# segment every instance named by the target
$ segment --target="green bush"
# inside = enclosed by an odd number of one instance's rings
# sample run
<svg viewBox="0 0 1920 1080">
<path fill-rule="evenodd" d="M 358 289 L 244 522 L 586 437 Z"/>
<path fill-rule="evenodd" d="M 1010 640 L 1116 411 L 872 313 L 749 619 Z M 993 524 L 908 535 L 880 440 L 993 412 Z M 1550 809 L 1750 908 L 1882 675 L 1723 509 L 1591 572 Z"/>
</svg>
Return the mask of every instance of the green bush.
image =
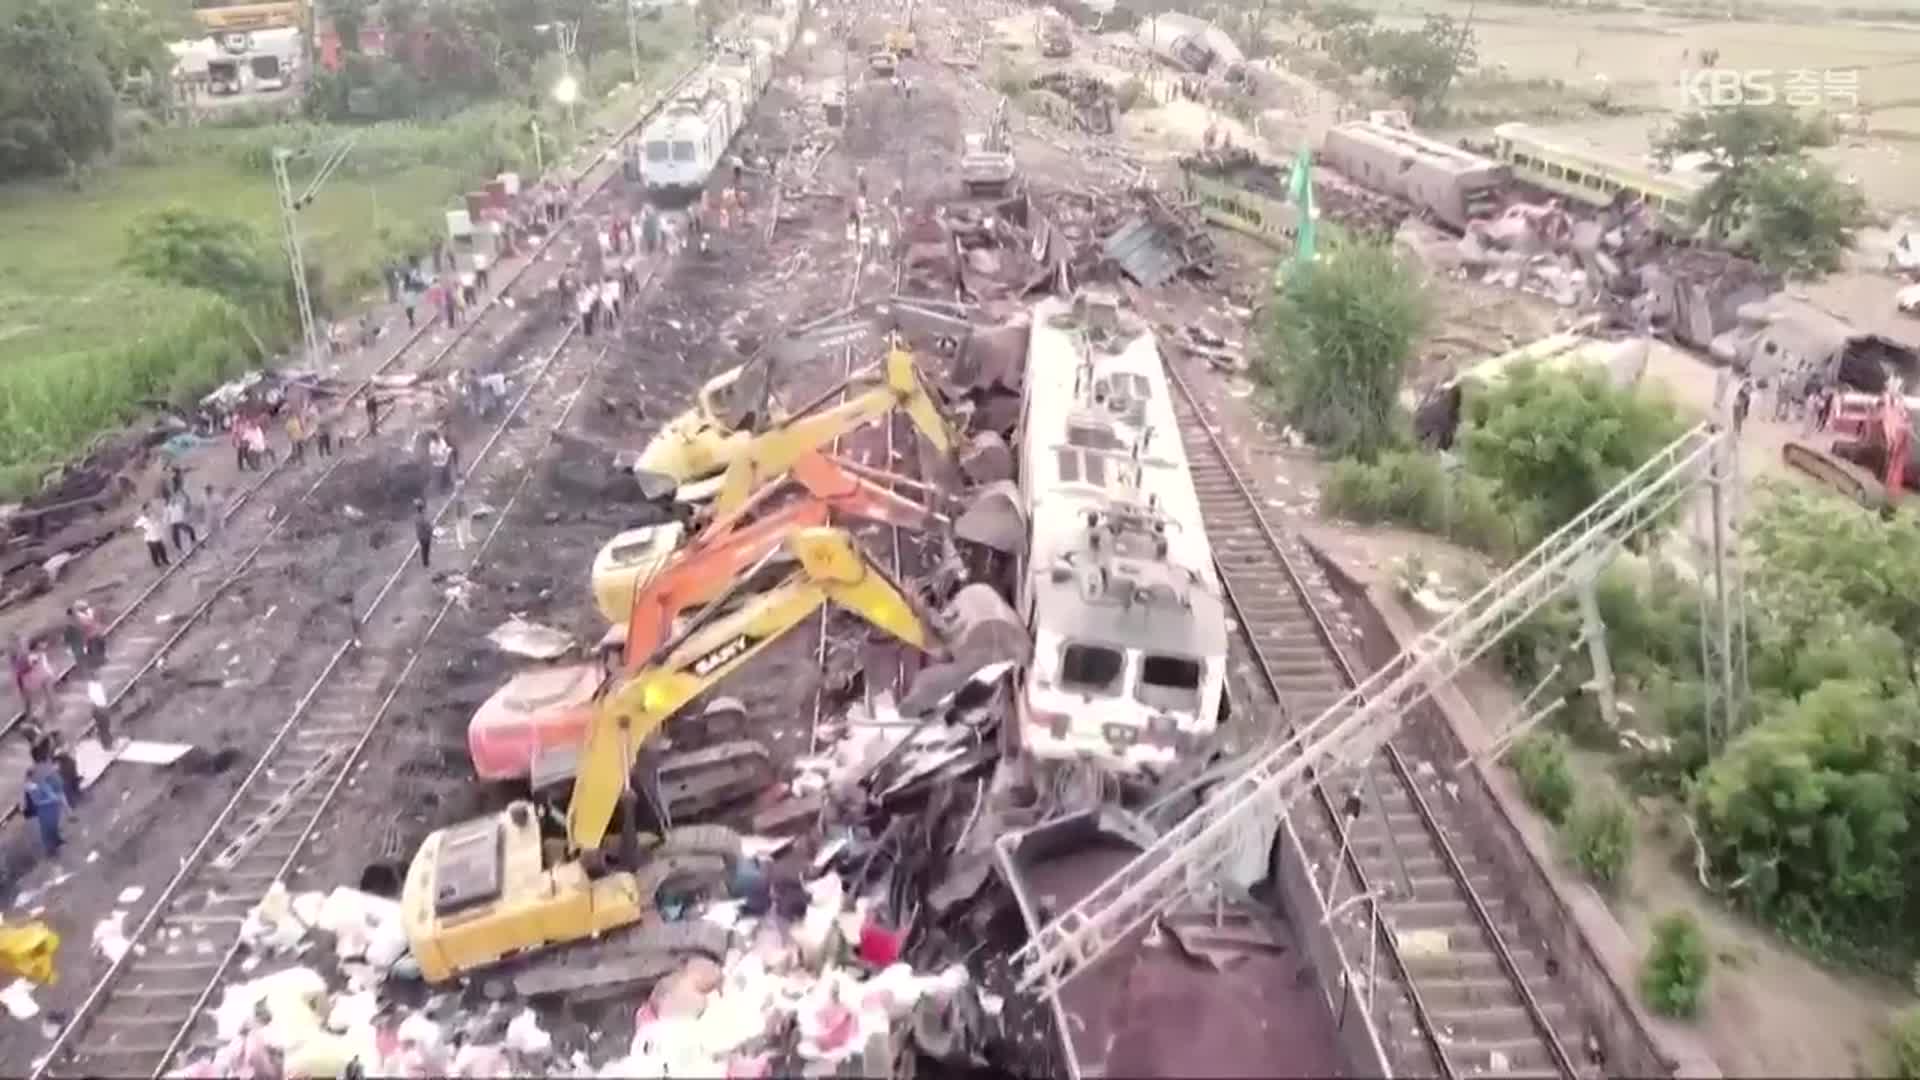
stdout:
<svg viewBox="0 0 1920 1080">
<path fill-rule="evenodd" d="M 1711 960 L 1704 935 L 1692 915 L 1684 911 L 1676 911 L 1660 918 L 1653 927 L 1653 941 L 1643 965 L 1640 978 L 1642 994 L 1651 1008 L 1662 1015 L 1678 1018 L 1690 1018 L 1697 1014 L 1705 991 Z"/>
<path fill-rule="evenodd" d="M 1463 471 L 1446 472 L 1437 456 L 1423 452 L 1393 451 L 1381 454 L 1372 465 L 1349 458 L 1335 463 L 1321 491 L 1324 511 L 1362 524 L 1392 524 L 1432 533 L 1501 559 L 1523 552 L 1532 535 L 1522 515 L 1514 515 L 1498 506 L 1492 484 Z"/>
<path fill-rule="evenodd" d="M 1543 732 L 1528 735 L 1518 740 L 1508 752 L 1505 759 L 1518 778 L 1528 802 L 1552 823 L 1561 824 L 1574 801 L 1575 784 L 1568 758 L 1568 749 L 1565 737 L 1553 732 Z"/>
<path fill-rule="evenodd" d="M 1145 91 L 1144 85 L 1139 78 L 1130 77 L 1125 79 L 1115 88 L 1114 95 L 1116 108 L 1122 113 L 1130 111 L 1138 105 Z"/>
<path fill-rule="evenodd" d="M 1893 1028 L 1889 1035 L 1890 1062 L 1889 1073 L 1904 1080 L 1920 1080 L 1920 1006 L 1913 1006 L 1904 1010 L 1896 1017 Z"/>
<path fill-rule="evenodd" d="M 1635 839 L 1630 809 L 1618 798 L 1610 794 L 1580 800 L 1563 829 L 1564 838 L 1570 855 L 1577 867 L 1597 885 L 1610 890 L 1624 879 L 1633 851 Z"/>
</svg>

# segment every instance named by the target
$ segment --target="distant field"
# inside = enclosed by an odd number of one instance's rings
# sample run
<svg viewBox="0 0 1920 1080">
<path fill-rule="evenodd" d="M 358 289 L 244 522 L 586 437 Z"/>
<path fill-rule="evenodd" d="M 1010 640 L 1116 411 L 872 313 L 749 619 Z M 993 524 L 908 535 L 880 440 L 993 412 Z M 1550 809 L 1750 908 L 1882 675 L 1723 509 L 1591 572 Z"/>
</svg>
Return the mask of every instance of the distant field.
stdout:
<svg viewBox="0 0 1920 1080">
<path fill-rule="evenodd" d="M 135 417 L 154 399 L 189 400 L 224 378 L 260 362 L 255 336 L 272 345 L 297 333 L 283 325 L 252 325 L 237 310 L 206 293 L 154 284 L 123 268 L 129 226 L 148 211 L 179 205 L 232 216 L 254 226 L 280 266 L 280 226 L 269 161 L 272 146 L 290 144 L 324 149 L 350 129 L 292 124 L 262 128 L 162 129 L 129 146 L 122 162 L 95 168 L 77 187 L 54 181 L 0 185 L 0 453 L 0 499 L 32 491 L 46 470 L 84 449 L 95 436 Z M 391 123 L 351 129 L 358 141 L 346 164 L 300 215 L 302 241 L 309 265 L 320 269 L 323 294 L 344 314 L 370 291 L 378 293 L 380 263 L 445 234 L 443 212 L 500 165 L 530 171 L 534 146 L 523 106 L 503 104 L 477 107 L 432 124 Z M 579 106 L 579 135 L 630 117 L 640 100 L 679 69 L 692 22 L 663 34 L 645 63 L 640 86 L 627 85 Z M 564 155 L 554 144 L 570 127 L 553 102 L 542 102 L 541 128 L 549 137 L 547 165 Z M 295 164 L 293 186 L 303 188 L 323 154 Z M 605 85 L 630 75 L 624 55 L 611 60 Z"/>
<path fill-rule="evenodd" d="M 175 204 L 230 213 L 255 225 L 270 242 L 278 239 L 278 220 L 271 178 L 265 171 L 249 173 L 217 159 L 199 163 L 108 170 L 76 192 L 54 184 L 0 186 L 0 276 L 0 365 L 25 357 L 83 351 L 165 321 L 192 298 L 189 292 L 153 284 L 119 268 L 128 226 L 143 213 Z M 335 277 L 377 267 L 379 227 L 424 222 L 463 190 L 470 179 L 443 167 L 419 166 L 359 182 L 340 180 L 323 190 L 301 219 L 304 244 Z"/>
<path fill-rule="evenodd" d="M 1703 19 L 1647 10 L 1600 10 L 1591 12 L 1526 5 L 1411 0 L 1376 6 L 1389 24 L 1412 25 L 1427 11 L 1444 11 L 1463 20 L 1471 9 L 1482 68 L 1499 68 L 1515 80 L 1555 79 L 1594 95 L 1604 86 L 1611 100 L 1639 115 L 1588 119 L 1552 127 L 1578 134 L 1619 153 L 1644 154 L 1649 130 L 1686 105 L 1679 79 L 1706 48 L 1719 50 L 1718 68 L 1742 71 L 1767 70 L 1783 96 L 1794 72 L 1853 74 L 1857 107 L 1838 95 L 1823 95 L 1831 112 L 1867 112 L 1871 133 L 1821 155 L 1838 171 L 1857 178 L 1875 205 L 1889 209 L 1920 208 L 1920 23 L 1868 23 L 1848 18 L 1799 23 L 1788 18 Z M 1855 11 L 1879 0 L 1847 0 L 1830 7 Z M 1884 2 L 1887 12 L 1913 13 L 1916 5 Z"/>
</svg>

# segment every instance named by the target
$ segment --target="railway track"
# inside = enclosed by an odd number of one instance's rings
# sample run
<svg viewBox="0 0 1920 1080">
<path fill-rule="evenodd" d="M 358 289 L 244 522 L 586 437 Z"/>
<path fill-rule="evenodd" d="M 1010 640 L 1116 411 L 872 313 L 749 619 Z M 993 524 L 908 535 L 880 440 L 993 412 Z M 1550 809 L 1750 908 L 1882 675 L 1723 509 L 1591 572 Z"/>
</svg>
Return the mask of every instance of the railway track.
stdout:
<svg viewBox="0 0 1920 1080">
<path fill-rule="evenodd" d="M 56 1040 L 36 1076 L 161 1075 L 181 1053 L 210 1047 L 212 1033 L 197 1026 L 233 973 L 242 950 L 241 923 L 275 881 L 288 878 L 364 751 L 408 683 L 423 648 L 459 599 L 416 566 L 417 549 L 407 544 L 361 621 L 360 644 L 345 639 L 332 649 L 318 673 L 279 720 L 272 742 L 128 940 L 134 947 L 109 969 Z M 459 477 L 458 492 L 484 487 L 504 500 L 463 571 L 479 566 L 539 466 L 542 452 L 567 422 L 609 349 L 575 342 L 577 323 L 567 322 L 533 378 Z M 451 498 L 434 518 L 445 519 Z"/>
<path fill-rule="evenodd" d="M 1570 1058 L 1560 1033 L 1582 1027 L 1576 996 L 1553 975 L 1554 965 L 1543 949 L 1518 944 L 1536 939 L 1498 887 L 1498 869 L 1467 848 L 1470 826 L 1437 783 L 1453 763 L 1429 762 L 1399 739 L 1387 744 L 1361 775 L 1316 784 L 1313 811 L 1293 815 L 1316 871 L 1327 867 L 1321 887 L 1349 957 L 1381 959 L 1371 972 L 1355 973 L 1394 1074 L 1528 1078 L 1588 1076 Z M 1178 421 L 1221 582 L 1257 668 L 1289 719 L 1316 718 L 1359 682 L 1309 588 L 1309 556 L 1271 526 L 1181 377 L 1169 366 Z"/>
<path fill-rule="evenodd" d="M 238 491 L 208 538 L 180 556 L 113 614 L 106 627 L 107 659 L 94 675 L 105 693 L 109 713 L 117 713 L 152 672 L 163 667 L 166 656 L 193 630 L 233 583 L 245 578 L 261 555 L 268 553 L 290 519 L 286 504 L 266 500 L 281 477 L 313 473 L 289 505 L 303 504 L 350 460 L 344 451 L 365 440 L 364 434 L 350 439 L 340 433 L 341 452 L 328 459 L 312 455 L 300 465 L 282 457 L 251 484 Z M 439 368 L 484 326 L 503 337 L 532 315 L 499 302 L 535 268 L 575 214 L 589 206 L 620 172 L 597 156 L 575 180 L 585 180 L 598 168 L 606 171 L 574 205 L 560 228 L 555 228 L 442 345 L 422 350 L 437 322 L 430 317 L 398 341 L 389 355 L 338 401 L 343 414 L 373 388 L 379 376 L 429 373 Z M 73 738 L 87 727 L 92 710 L 82 670 L 70 661 L 55 674 L 48 727 Z M 0 775 L 21 777 L 31 760 L 24 741 L 4 739 L 27 717 L 17 710 L 0 727 Z M 215 535 L 223 549 L 240 551 L 237 558 L 208 589 L 199 573 Z M 679 75 L 633 123 L 612 138 L 614 144 L 641 127 L 688 79 L 690 73 Z M 16 797 L 0 808 L 0 827 L 20 815 Z M 165 623 L 142 618 L 150 611 L 173 615 Z M 558 268 L 550 265 L 548 276 L 557 276 Z"/>
</svg>

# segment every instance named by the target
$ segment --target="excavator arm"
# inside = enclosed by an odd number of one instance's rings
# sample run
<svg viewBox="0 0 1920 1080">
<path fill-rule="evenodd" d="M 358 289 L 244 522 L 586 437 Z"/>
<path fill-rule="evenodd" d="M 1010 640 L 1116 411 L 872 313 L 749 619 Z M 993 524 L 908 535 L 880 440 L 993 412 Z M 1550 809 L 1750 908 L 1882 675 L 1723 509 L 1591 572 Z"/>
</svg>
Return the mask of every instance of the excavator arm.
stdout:
<svg viewBox="0 0 1920 1080">
<path fill-rule="evenodd" d="M 948 422 L 918 376 L 912 353 L 896 345 L 888 351 L 884 382 L 859 392 L 837 406 L 799 414 L 762 433 L 727 469 L 712 511 L 717 518 L 727 517 L 747 504 L 756 492 L 788 472 L 801 457 L 896 408 L 904 409 L 915 425 L 940 454 L 951 454 L 957 440 Z"/>
<path fill-rule="evenodd" d="M 670 644 L 665 659 L 633 675 L 602 700 L 589 727 L 568 809 L 569 842 L 575 851 L 592 851 L 602 845 L 632 764 L 642 745 L 680 708 L 789 632 L 826 603 L 850 610 L 902 642 L 923 650 L 928 647 L 930 632 L 903 591 L 867 558 L 847 531 L 812 526 L 790 534 L 786 542 L 801 568 L 787 581 L 744 606 Z"/>
<path fill-rule="evenodd" d="M 805 529 L 825 527 L 835 514 L 920 530 L 935 516 L 930 509 L 849 471 L 840 461 L 811 450 L 794 462 L 791 475 L 807 490 L 809 496 L 744 525 L 741 520 L 778 487 L 771 485 L 735 514 L 714 522 L 690 547 L 679 552 L 658 573 L 636 582 L 624 650 L 625 670 L 639 670 L 669 637 L 674 620 L 687 608 L 712 602 L 787 538 Z"/>
</svg>

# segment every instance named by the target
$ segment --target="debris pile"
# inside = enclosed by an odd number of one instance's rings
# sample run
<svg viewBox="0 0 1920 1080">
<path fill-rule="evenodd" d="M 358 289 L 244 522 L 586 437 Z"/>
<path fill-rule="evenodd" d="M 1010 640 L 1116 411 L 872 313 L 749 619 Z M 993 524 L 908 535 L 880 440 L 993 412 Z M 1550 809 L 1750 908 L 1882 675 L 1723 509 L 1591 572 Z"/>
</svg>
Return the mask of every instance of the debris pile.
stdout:
<svg viewBox="0 0 1920 1080">
<path fill-rule="evenodd" d="M 1114 131 L 1118 107 L 1114 91 L 1106 82 L 1094 76 L 1080 72 L 1054 71 L 1033 78 L 1024 104 L 1028 110 L 1063 128 L 1095 135 L 1108 135 Z"/>
<path fill-rule="evenodd" d="M 632 1000 L 614 1003 L 614 1012 L 631 1019 L 631 1038 L 605 1038 L 598 1024 L 586 1047 L 563 1048 L 528 1001 L 475 1001 L 457 992 L 434 994 L 419 1002 L 397 903 L 350 889 L 291 895 L 278 883 L 249 916 L 242 937 L 255 954 L 242 966 L 319 951 L 309 935 L 316 930 L 331 938 L 337 977 L 329 979 L 315 965 L 295 964 L 227 988 L 214 1013 L 216 1049 L 171 1074 L 178 1077 L 368 1075 L 480 1077 L 515 1076 L 758 1076 L 830 1073 L 851 1062 L 864 1075 L 885 1074 L 908 1045 L 945 1059 L 981 1061 L 977 1050 L 1003 1003 L 974 985 L 965 967 L 951 961 L 921 970 L 903 957 L 907 929 L 886 889 L 856 893 L 835 866 L 863 881 L 888 860 L 887 840 L 845 829 L 806 863 L 784 841 L 755 845 L 764 855 L 735 869 L 728 895 L 675 914 L 722 930 L 730 942 L 722 960 L 693 956 Z"/>
</svg>

